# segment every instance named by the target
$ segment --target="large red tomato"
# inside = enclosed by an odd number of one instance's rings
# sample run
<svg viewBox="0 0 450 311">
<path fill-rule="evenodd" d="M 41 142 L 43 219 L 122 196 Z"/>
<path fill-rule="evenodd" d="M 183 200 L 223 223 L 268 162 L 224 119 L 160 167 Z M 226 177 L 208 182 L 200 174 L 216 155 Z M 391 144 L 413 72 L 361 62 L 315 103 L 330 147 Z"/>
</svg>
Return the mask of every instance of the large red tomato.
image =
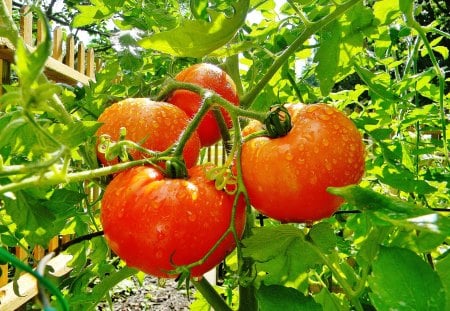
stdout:
<svg viewBox="0 0 450 311">
<path fill-rule="evenodd" d="M 229 75 L 224 71 L 215 65 L 206 63 L 200 63 L 187 68 L 177 74 L 175 78 L 177 81 L 195 84 L 214 91 L 225 99 L 234 104 L 239 106 L 239 99 L 237 93 L 235 84 Z M 201 103 L 201 98 L 198 94 L 191 91 L 181 89 L 174 91 L 167 101 L 179 107 L 183 110 L 191 117 L 198 111 Z M 202 146 L 209 146 L 217 142 L 221 138 L 219 127 L 211 111 L 206 114 L 198 128 L 199 135 Z M 228 114 L 225 110 L 221 109 L 223 115 L 228 128 L 232 127 L 231 120 Z"/>
<path fill-rule="evenodd" d="M 309 106 L 297 105 L 287 106 L 292 118 L 292 129 L 286 136 L 275 138 L 261 137 L 250 140 L 243 144 L 242 153 L 242 166 L 244 182 L 248 192 L 250 203 L 262 213 L 274 219 L 284 222 L 297 222 L 314 221 L 331 216 L 343 202 L 341 198 L 326 192 L 327 187 L 333 186 L 337 187 L 357 183 L 363 177 L 365 160 L 365 148 L 360 134 L 351 120 L 338 110 L 326 104 L 314 104 Z M 243 131 L 247 134 L 262 128 L 260 123 L 253 122 Z"/>
<path fill-rule="evenodd" d="M 120 136 L 120 127 L 126 127 L 126 139 L 139 143 L 144 147 L 154 151 L 164 151 L 178 140 L 181 134 L 189 123 L 189 118 L 182 110 L 175 106 L 165 102 L 156 102 L 146 98 L 129 98 L 113 104 L 104 110 L 97 120 L 104 124 L 98 129 L 96 134 L 98 137 L 105 134 L 109 135 L 113 141 L 117 141 Z M 196 164 L 199 155 L 200 145 L 198 134 L 195 132 L 188 141 L 183 151 L 183 156 L 187 167 L 191 167 Z M 98 157 L 104 166 L 118 163 L 116 159 L 107 162 L 104 153 L 98 152 Z M 130 155 L 135 159 L 140 159 L 148 155 L 142 153 L 136 150 L 130 150 Z"/>
<path fill-rule="evenodd" d="M 107 187 L 102 200 L 101 221 L 106 239 L 112 250 L 130 266 L 135 267 L 149 274 L 159 277 L 176 277 L 177 274 L 168 273 L 177 267 L 193 263 L 203 258 L 230 226 L 234 197 L 216 189 L 213 181 L 208 180 L 205 174 L 208 166 L 196 166 L 188 170 L 189 175 L 188 179 L 167 179 L 155 168 L 142 166 L 130 169 L 117 175 Z M 235 240 L 231 232 L 203 264 L 194 267 L 191 271 L 191 276 L 200 276 L 221 262 L 235 247 Z M 235 224 L 238 234 L 242 235 L 245 223 L 245 207 L 244 200 L 240 200 L 235 216 Z"/>
</svg>

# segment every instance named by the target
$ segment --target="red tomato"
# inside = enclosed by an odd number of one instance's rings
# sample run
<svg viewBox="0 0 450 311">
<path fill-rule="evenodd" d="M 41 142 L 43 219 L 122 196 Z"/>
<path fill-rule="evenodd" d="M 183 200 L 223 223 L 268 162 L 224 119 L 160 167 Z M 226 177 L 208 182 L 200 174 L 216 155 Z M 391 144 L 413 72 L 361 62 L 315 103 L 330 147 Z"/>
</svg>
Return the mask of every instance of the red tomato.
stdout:
<svg viewBox="0 0 450 311">
<path fill-rule="evenodd" d="M 274 219 L 284 222 L 297 222 L 314 221 L 331 216 L 343 202 L 340 197 L 330 194 L 325 190 L 330 186 L 336 187 L 358 183 L 363 176 L 365 160 L 365 150 L 361 135 L 351 120 L 338 110 L 325 104 L 316 104 L 307 106 L 297 105 L 287 106 L 292 118 L 292 130 L 285 136 L 273 139 L 265 137 L 252 139 L 242 145 L 242 166 L 244 182 L 248 192 L 250 203 L 260 212 Z M 262 128 L 261 125 L 251 122 L 244 132 L 248 134 Z"/>
<path fill-rule="evenodd" d="M 215 65 L 204 63 L 200 63 L 187 68 L 177 74 L 175 78 L 177 81 L 195 84 L 214 91 L 225 99 L 234 104 L 239 106 L 239 99 L 237 93 L 235 84 L 229 75 L 224 71 Z M 189 91 L 180 89 L 175 91 L 167 101 L 179 107 L 183 110 L 191 117 L 198 111 L 201 103 L 201 97 L 196 93 Z M 202 146 L 210 146 L 217 142 L 221 137 L 220 130 L 212 112 L 210 110 L 203 119 L 197 130 L 199 135 Z M 223 108 L 221 110 L 228 128 L 230 128 L 232 124 L 231 120 L 227 112 Z"/>
<path fill-rule="evenodd" d="M 143 147 L 155 151 L 163 151 L 175 143 L 188 124 L 189 120 L 188 116 L 182 110 L 175 106 L 164 102 L 156 102 L 146 98 L 129 98 L 116 103 L 105 109 L 99 117 L 98 121 L 104 124 L 97 131 L 96 135 L 99 136 L 105 134 L 109 135 L 113 141 L 119 140 L 121 127 L 126 127 L 126 139 L 142 144 Z M 188 141 L 183 151 L 183 156 L 187 167 L 191 167 L 196 164 L 200 150 L 200 143 L 198 135 L 195 131 Z M 111 161 L 107 161 L 103 153 L 98 152 L 98 157 L 104 166 L 118 163 L 117 158 Z M 130 150 L 130 155 L 135 159 L 139 159 L 150 156 L 135 150 Z"/>
<path fill-rule="evenodd" d="M 203 258 L 230 226 L 234 197 L 216 189 L 213 182 L 205 177 L 207 166 L 196 166 L 190 169 L 188 179 L 166 179 L 156 168 L 141 166 L 130 169 L 117 175 L 107 187 L 102 200 L 101 221 L 107 242 L 113 251 L 129 265 L 157 277 L 174 277 L 178 275 L 169 273 L 178 266 L 191 264 Z M 205 262 L 191 269 L 191 276 L 200 276 L 221 262 L 235 247 L 235 240 L 231 232 Z M 235 216 L 235 223 L 238 234 L 242 235 L 245 223 L 245 207 L 244 200 L 240 200 Z"/>
</svg>

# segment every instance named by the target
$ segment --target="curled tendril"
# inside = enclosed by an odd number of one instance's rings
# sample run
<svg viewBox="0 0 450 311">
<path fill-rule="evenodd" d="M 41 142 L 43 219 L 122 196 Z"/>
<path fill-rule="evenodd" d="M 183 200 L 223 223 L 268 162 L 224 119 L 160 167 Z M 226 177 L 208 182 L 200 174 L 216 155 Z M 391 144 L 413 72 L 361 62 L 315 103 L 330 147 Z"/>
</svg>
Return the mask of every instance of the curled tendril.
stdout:
<svg viewBox="0 0 450 311">
<path fill-rule="evenodd" d="M 173 178 L 187 178 L 188 174 L 185 162 L 182 158 L 177 157 L 173 157 L 173 158 L 167 160 L 165 164 L 166 168 L 165 173 L 166 177 Z"/>
<path fill-rule="evenodd" d="M 274 138 L 281 137 L 287 135 L 292 128 L 291 118 L 289 113 L 286 107 L 280 104 L 272 106 L 266 116 L 264 123 L 269 137 Z"/>
<path fill-rule="evenodd" d="M 236 193 L 237 189 L 237 177 L 233 173 L 231 169 L 226 167 L 217 167 L 213 168 L 209 168 L 206 172 L 206 177 L 210 180 L 214 181 L 216 190 L 224 190 L 227 194 L 232 195 Z"/>
</svg>

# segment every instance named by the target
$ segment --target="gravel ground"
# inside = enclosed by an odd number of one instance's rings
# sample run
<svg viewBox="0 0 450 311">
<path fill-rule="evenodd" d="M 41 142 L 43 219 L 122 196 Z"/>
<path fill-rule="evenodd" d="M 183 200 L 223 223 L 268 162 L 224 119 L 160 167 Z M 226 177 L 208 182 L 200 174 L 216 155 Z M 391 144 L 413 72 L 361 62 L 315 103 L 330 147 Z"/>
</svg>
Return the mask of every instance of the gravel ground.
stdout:
<svg viewBox="0 0 450 311">
<path fill-rule="evenodd" d="M 163 311 L 171 310 L 182 311 L 189 311 L 189 306 L 193 300 L 193 288 L 191 288 L 189 297 L 188 298 L 186 288 L 177 289 L 177 283 L 173 280 L 166 280 L 164 285 L 159 285 L 157 279 L 149 276 L 146 276 L 142 285 L 141 285 L 134 279 L 127 280 L 123 281 L 114 288 L 112 296 L 113 306 L 113 310 L 140 310 Z M 106 302 L 97 306 L 97 310 L 110 310 Z"/>
</svg>

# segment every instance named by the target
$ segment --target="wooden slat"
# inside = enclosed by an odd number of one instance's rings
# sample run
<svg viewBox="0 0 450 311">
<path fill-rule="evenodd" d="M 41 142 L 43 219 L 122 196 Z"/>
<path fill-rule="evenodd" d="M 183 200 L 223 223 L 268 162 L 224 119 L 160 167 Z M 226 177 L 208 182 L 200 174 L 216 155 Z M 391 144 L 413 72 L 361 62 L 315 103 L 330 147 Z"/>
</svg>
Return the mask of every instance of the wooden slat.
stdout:
<svg viewBox="0 0 450 311">
<path fill-rule="evenodd" d="M 69 34 L 66 40 L 66 52 L 64 62 L 68 67 L 73 68 L 74 68 L 75 60 L 75 47 L 74 38 L 72 34 Z"/>
<path fill-rule="evenodd" d="M 5 0 L 6 6 L 6 7 L 8 10 L 10 14 L 12 11 L 12 0 Z"/>
<path fill-rule="evenodd" d="M 29 6 L 25 6 L 21 8 L 20 29 L 20 34 L 24 41 L 27 45 L 33 45 L 33 38 L 32 34 L 33 26 L 33 16 L 29 9 Z"/>
<path fill-rule="evenodd" d="M 8 265 L 0 265 L 0 273 L 1 271 L 0 280 L 0 286 L 3 286 L 7 284 L 8 282 Z M 0 291 L 0 298 L 2 294 Z"/>
<path fill-rule="evenodd" d="M 38 261 L 44 257 L 45 255 L 45 249 L 41 246 L 38 245 L 34 247 L 33 252 L 33 256 L 36 261 Z"/>
<path fill-rule="evenodd" d="M 95 65 L 94 50 L 91 48 L 90 47 L 87 51 L 86 60 L 86 75 L 92 79 L 95 77 Z"/>
<path fill-rule="evenodd" d="M 57 60 L 60 61 L 62 61 L 63 57 L 63 35 L 62 30 L 60 27 L 56 27 L 53 32 L 53 48 L 52 57 Z"/>
<path fill-rule="evenodd" d="M 55 237 L 51 239 L 49 243 L 48 250 L 51 252 L 56 250 L 59 246 L 59 236 L 55 236 Z"/>
<path fill-rule="evenodd" d="M 20 297 L 15 295 L 12 282 L 0 288 L 0 311 L 13 311 L 15 310 L 37 295 L 38 292 L 36 279 L 30 274 L 26 273 L 19 277 L 18 281 L 19 291 L 21 295 Z M 51 268 L 51 272 L 50 274 L 56 277 L 61 277 L 71 271 L 71 268 L 68 268 L 68 262 L 72 259 L 72 255 L 61 254 L 51 259 L 48 264 Z"/>
<path fill-rule="evenodd" d="M 59 82 L 64 83 L 71 85 L 74 85 L 78 83 L 88 84 L 91 79 L 89 77 L 78 71 L 73 69 L 66 65 L 52 58 L 49 58 L 46 63 L 45 73 L 49 79 Z M 14 50 L 9 47 L 4 47 L 0 39 L 0 59 L 3 59 L 13 63 L 14 60 Z"/>
<path fill-rule="evenodd" d="M 78 47 L 77 56 L 77 61 L 76 70 L 81 73 L 84 74 L 85 74 L 85 48 L 83 43 L 79 43 Z"/>
</svg>

